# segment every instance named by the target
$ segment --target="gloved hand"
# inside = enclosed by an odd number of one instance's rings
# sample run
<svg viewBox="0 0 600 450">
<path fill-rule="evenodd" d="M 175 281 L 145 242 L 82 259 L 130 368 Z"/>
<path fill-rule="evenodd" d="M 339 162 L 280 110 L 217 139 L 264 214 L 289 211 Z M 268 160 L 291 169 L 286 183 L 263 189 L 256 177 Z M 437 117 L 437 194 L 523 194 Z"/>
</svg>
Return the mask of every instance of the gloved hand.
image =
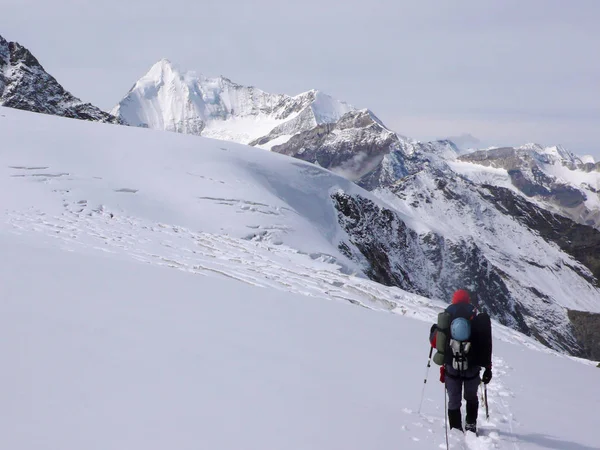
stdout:
<svg viewBox="0 0 600 450">
<path fill-rule="evenodd" d="M 441 383 L 445 383 L 445 366 L 442 365 L 440 368 L 440 381 Z"/>
<path fill-rule="evenodd" d="M 491 380 L 492 378 L 492 373 L 491 366 L 486 368 L 485 369 L 485 370 L 482 377 L 482 382 L 487 385 Z"/>
</svg>

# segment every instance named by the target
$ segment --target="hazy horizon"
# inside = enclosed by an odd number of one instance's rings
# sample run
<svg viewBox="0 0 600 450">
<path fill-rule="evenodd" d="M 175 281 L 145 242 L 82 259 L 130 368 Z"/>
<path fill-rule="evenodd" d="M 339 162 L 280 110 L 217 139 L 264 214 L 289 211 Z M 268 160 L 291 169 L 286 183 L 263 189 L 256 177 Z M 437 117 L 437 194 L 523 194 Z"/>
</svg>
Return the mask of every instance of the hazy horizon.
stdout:
<svg viewBox="0 0 600 450">
<path fill-rule="evenodd" d="M 154 0 L 106 1 L 102 2 L 57 0 L 50 5 L 38 0 L 5 0 L 0 21 L 0 36 L 28 47 L 52 75 L 76 96 L 109 111 L 156 61 L 166 57 L 179 67 L 212 76 L 223 75 L 241 84 L 253 85 L 266 91 L 293 95 L 316 88 L 357 107 L 371 109 L 389 128 L 412 138 L 424 140 L 471 134 L 481 141 L 481 146 L 516 145 L 534 141 L 544 145 L 561 145 L 578 154 L 591 154 L 600 160 L 600 105 L 600 62 L 595 56 L 599 39 L 600 2 L 581 0 L 567 4 L 559 0 L 506 1 L 502 3 L 468 0 L 458 4 L 373 1 L 367 10 L 362 2 L 350 0 L 340 6 L 330 1 L 307 0 L 298 5 L 262 0 L 251 3 L 233 0 L 226 4 L 173 0 L 168 4 Z"/>
</svg>

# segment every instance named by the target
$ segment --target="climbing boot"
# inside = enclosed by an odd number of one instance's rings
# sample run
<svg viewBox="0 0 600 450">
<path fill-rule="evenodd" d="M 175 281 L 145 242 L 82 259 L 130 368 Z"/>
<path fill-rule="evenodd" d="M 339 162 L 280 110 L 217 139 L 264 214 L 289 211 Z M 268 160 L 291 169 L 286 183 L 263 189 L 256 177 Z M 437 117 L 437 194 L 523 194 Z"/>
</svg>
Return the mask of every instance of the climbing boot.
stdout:
<svg viewBox="0 0 600 450">
<path fill-rule="evenodd" d="M 450 429 L 455 428 L 460 430 L 463 431 L 462 424 L 462 420 L 460 408 L 455 410 L 448 410 L 448 416 Z"/>
</svg>

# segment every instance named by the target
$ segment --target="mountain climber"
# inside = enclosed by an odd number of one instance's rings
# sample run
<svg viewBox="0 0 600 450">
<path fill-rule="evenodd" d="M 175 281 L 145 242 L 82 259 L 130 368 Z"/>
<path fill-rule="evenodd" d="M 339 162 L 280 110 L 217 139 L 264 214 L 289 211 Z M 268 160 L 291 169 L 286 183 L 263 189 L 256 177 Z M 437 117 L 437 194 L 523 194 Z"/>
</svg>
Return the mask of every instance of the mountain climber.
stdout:
<svg viewBox="0 0 600 450">
<path fill-rule="evenodd" d="M 459 289 L 454 293 L 451 305 L 442 313 L 438 317 L 438 323 L 433 325 L 430 332 L 430 344 L 438 350 L 433 360 L 440 366 L 440 381 L 444 383 L 448 397 L 448 420 L 451 428 L 456 428 L 462 430 L 461 398 L 464 390 L 464 398 L 466 402 L 466 421 L 465 429 L 476 433 L 479 403 L 477 394 L 480 383 L 488 384 L 492 379 L 491 356 L 492 351 L 491 330 L 491 324 L 489 316 L 485 313 L 478 314 L 476 308 L 472 305 L 469 293 L 465 290 Z M 486 369 L 480 379 L 480 373 L 482 368 Z"/>
</svg>

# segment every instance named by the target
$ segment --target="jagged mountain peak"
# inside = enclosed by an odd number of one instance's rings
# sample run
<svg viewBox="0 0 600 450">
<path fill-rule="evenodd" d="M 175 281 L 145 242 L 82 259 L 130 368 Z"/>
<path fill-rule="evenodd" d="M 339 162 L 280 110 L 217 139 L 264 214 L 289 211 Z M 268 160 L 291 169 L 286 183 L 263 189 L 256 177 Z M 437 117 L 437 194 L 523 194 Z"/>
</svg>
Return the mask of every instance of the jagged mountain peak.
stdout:
<svg viewBox="0 0 600 450">
<path fill-rule="evenodd" d="M 162 59 L 154 65 L 134 86 L 112 111 L 131 125 L 198 135 L 268 147 L 283 142 L 299 132 L 320 124 L 335 122 L 354 107 L 317 90 L 311 90 L 295 96 L 268 93 L 255 87 L 238 84 L 223 76 L 209 77 L 193 71 L 184 72 L 167 59 Z"/>
<path fill-rule="evenodd" d="M 15 42 L 10 42 L 0 36 L 0 105 L 29 111 L 93 121 L 116 123 L 120 122 L 117 118 L 88 103 L 84 103 L 61 86 L 55 78 L 48 74 L 34 55 L 25 47 Z"/>
<path fill-rule="evenodd" d="M 391 132 L 377 116 L 369 109 L 361 109 L 357 110 L 351 111 L 342 116 L 339 120 L 336 125 L 339 129 L 343 129 L 353 127 L 359 127 L 376 126 L 385 131 Z"/>
<path fill-rule="evenodd" d="M 581 159 L 561 145 L 547 146 L 546 147 L 536 143 L 528 143 L 517 148 L 517 150 L 521 150 L 533 152 L 535 154 L 547 159 L 551 162 L 558 162 L 569 165 L 570 164 L 576 164 L 581 163 Z"/>
<path fill-rule="evenodd" d="M 1 36 L 0 37 L 0 67 L 8 71 L 11 67 L 24 66 L 44 70 L 39 62 L 28 49 L 17 42 L 12 42 L 8 41 Z"/>
<path fill-rule="evenodd" d="M 153 65 L 142 79 L 148 78 L 153 79 L 162 79 L 166 77 L 175 75 L 180 76 L 180 70 L 174 66 L 170 60 L 163 58 Z"/>
<path fill-rule="evenodd" d="M 214 77 L 209 77 L 194 71 L 186 71 L 182 69 L 177 65 L 167 58 L 163 58 L 153 65 L 143 77 L 137 82 L 141 84 L 142 82 L 167 83 L 177 80 L 190 85 L 196 82 L 201 84 L 229 85 L 237 87 L 242 85 L 235 83 L 227 77 L 221 75 Z M 248 88 L 253 89 L 250 85 Z"/>
<path fill-rule="evenodd" d="M 39 62 L 37 59 L 28 49 L 17 42 L 8 42 L 8 48 L 10 55 L 10 64 L 14 66 L 21 64 L 29 67 L 30 68 L 38 68 L 44 70 L 43 66 Z"/>
</svg>

